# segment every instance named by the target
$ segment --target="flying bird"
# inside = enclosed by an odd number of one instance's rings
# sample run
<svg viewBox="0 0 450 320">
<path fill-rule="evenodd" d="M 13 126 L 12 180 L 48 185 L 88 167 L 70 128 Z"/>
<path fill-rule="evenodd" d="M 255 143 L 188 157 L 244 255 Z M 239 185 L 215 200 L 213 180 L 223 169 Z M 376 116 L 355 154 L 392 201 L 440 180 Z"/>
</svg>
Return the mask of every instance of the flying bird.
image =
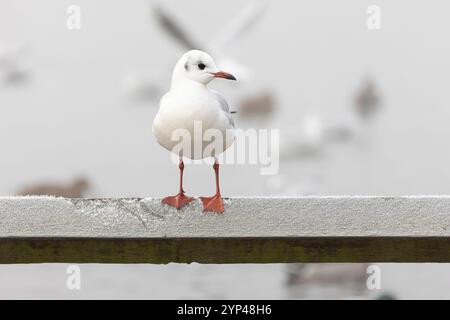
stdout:
<svg viewBox="0 0 450 320">
<path fill-rule="evenodd" d="M 237 47 L 238 40 L 250 31 L 257 23 L 261 18 L 266 10 L 267 6 L 266 0 L 250 0 L 234 14 L 232 18 L 228 19 L 211 39 L 207 40 L 203 38 L 197 37 L 189 30 L 189 25 L 183 24 L 181 20 L 176 16 L 160 1 L 152 1 L 150 8 L 151 17 L 156 23 L 158 27 L 184 50 L 199 49 L 212 53 L 219 65 L 231 72 L 239 78 L 241 83 L 244 83 L 246 79 L 252 79 L 252 72 L 249 67 L 229 57 L 226 52 L 232 47 Z M 164 77 L 166 66 L 160 66 L 159 70 L 154 70 L 152 75 L 146 75 L 134 72 L 127 73 L 121 80 L 121 88 L 124 94 L 135 101 L 154 101 L 158 99 L 164 91 L 164 87 L 161 82 Z"/>
<path fill-rule="evenodd" d="M 237 80 L 232 74 L 219 70 L 211 56 L 205 52 L 198 50 L 190 50 L 182 56 L 175 66 L 173 71 L 170 90 L 161 99 L 158 112 L 153 123 L 153 133 L 160 145 L 179 156 L 179 166 L 180 174 L 179 193 L 174 196 L 165 197 L 162 202 L 178 209 L 191 202 L 194 198 L 186 196 L 183 187 L 183 174 L 184 168 L 183 157 L 194 159 L 199 159 L 215 157 L 214 168 L 216 183 L 216 194 L 211 197 L 201 197 L 204 211 L 210 211 L 224 213 L 224 204 L 221 196 L 219 182 L 219 164 L 216 157 L 234 143 L 234 121 L 226 100 L 221 94 L 208 88 L 208 84 L 214 79 L 219 78 L 231 80 Z M 215 148 L 211 148 L 209 143 L 196 133 L 196 125 L 201 125 L 202 132 L 207 132 L 213 130 L 221 135 L 222 139 Z M 181 144 L 173 135 L 182 132 L 186 133 L 189 139 Z"/>
<path fill-rule="evenodd" d="M 152 5 L 152 13 L 161 29 L 185 49 L 189 50 L 197 48 L 207 51 L 213 54 L 221 66 L 225 66 L 242 80 L 242 78 L 246 79 L 250 78 L 251 73 L 248 67 L 241 64 L 228 57 L 225 52 L 241 37 L 250 31 L 257 21 L 262 17 L 267 5 L 266 0 L 250 0 L 230 19 L 219 30 L 210 41 L 199 40 L 194 37 L 188 32 L 186 27 L 181 25 L 180 20 L 168 12 L 161 3 L 157 2 Z"/>
</svg>

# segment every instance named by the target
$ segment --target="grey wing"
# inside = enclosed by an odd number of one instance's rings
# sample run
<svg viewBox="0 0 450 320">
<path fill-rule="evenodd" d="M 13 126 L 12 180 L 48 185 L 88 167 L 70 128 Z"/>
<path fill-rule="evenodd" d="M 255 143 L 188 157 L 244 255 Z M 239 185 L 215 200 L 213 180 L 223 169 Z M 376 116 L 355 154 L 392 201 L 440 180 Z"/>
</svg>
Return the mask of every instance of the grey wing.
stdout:
<svg viewBox="0 0 450 320">
<path fill-rule="evenodd" d="M 229 108 L 228 102 L 226 100 L 223 96 L 223 95 L 218 92 L 214 90 L 211 90 L 215 95 L 220 104 L 221 108 L 228 119 L 231 126 L 234 128 L 235 126 L 234 120 Z"/>
<path fill-rule="evenodd" d="M 176 40 L 186 47 L 187 49 L 191 49 L 200 48 L 200 46 L 194 41 L 184 32 L 183 28 L 179 25 L 177 20 L 169 15 L 159 3 L 158 3 L 152 7 L 152 9 L 157 21 L 163 29 L 166 32 Z"/>
</svg>

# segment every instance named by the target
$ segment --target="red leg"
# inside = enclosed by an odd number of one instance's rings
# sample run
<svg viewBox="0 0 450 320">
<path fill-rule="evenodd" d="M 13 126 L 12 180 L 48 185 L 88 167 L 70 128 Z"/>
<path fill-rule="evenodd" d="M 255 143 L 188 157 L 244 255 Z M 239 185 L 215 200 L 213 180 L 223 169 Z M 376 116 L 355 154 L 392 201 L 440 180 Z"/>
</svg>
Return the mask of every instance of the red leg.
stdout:
<svg viewBox="0 0 450 320">
<path fill-rule="evenodd" d="M 219 178 L 219 164 L 216 158 L 216 160 L 213 167 L 215 172 L 216 184 L 216 193 L 214 196 L 210 197 L 201 197 L 201 199 L 203 203 L 203 207 L 204 211 L 210 211 L 219 213 L 223 213 L 224 211 L 224 204 L 221 195 L 220 191 Z"/>
<path fill-rule="evenodd" d="M 183 180 L 184 164 L 181 158 L 180 161 L 179 167 L 180 171 L 180 187 L 178 195 L 165 197 L 162 201 L 163 203 L 174 207 L 177 209 L 179 209 L 194 200 L 192 199 L 194 198 L 185 196 L 183 188 Z"/>
</svg>

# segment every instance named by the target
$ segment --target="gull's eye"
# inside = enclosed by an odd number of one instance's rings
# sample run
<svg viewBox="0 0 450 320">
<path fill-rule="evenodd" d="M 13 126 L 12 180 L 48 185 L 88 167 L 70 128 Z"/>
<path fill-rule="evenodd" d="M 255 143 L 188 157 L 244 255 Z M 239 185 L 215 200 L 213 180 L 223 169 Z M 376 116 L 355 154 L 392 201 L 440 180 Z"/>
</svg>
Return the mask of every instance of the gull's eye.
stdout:
<svg viewBox="0 0 450 320">
<path fill-rule="evenodd" d="M 200 70 L 204 70 L 206 67 L 206 65 L 202 63 L 200 63 L 199 62 L 198 67 Z"/>
</svg>

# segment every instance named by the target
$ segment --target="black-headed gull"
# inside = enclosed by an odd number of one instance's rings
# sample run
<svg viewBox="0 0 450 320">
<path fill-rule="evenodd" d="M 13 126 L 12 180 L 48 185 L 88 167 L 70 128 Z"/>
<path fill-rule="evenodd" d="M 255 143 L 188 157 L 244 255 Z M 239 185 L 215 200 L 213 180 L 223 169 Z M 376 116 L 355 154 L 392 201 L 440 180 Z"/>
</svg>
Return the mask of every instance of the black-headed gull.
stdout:
<svg viewBox="0 0 450 320">
<path fill-rule="evenodd" d="M 234 143 L 234 122 L 226 100 L 221 94 L 208 88 L 208 84 L 215 78 L 222 78 L 232 80 L 237 80 L 234 76 L 218 69 L 212 57 L 208 54 L 199 50 L 191 50 L 184 54 L 177 63 L 173 71 L 170 91 L 164 95 L 160 102 L 159 110 L 153 122 L 153 133 L 159 144 L 180 157 L 179 167 L 180 171 L 180 187 L 177 195 L 164 198 L 162 202 L 178 209 L 191 202 L 193 198 L 185 196 L 183 188 L 183 172 L 184 168 L 183 157 L 194 159 L 200 159 L 210 157 L 215 157 L 214 168 L 216 180 L 216 194 L 212 197 L 201 197 L 205 211 L 224 212 L 224 206 L 219 187 L 219 164 L 216 156 Z M 209 148 L 211 142 L 205 140 L 203 133 L 213 131 L 221 135 L 222 148 Z M 180 149 L 180 141 L 174 137 L 178 133 L 186 133 L 191 140 L 185 141 Z M 200 137 L 197 133 L 199 125 L 201 132 Z"/>
</svg>

